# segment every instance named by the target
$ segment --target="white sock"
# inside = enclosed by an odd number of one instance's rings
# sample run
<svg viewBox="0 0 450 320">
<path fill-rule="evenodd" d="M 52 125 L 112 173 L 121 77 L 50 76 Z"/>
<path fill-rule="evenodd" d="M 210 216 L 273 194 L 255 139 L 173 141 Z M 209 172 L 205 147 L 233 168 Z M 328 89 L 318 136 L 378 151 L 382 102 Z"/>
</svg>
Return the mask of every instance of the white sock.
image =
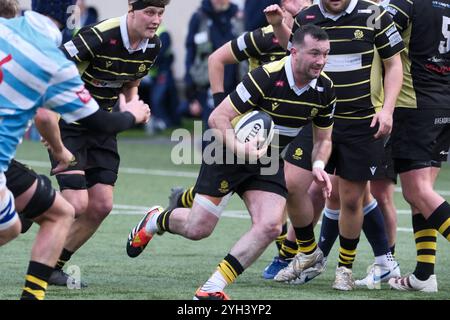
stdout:
<svg viewBox="0 0 450 320">
<path fill-rule="evenodd" d="M 145 229 L 146 233 L 151 234 L 153 235 L 159 231 L 159 229 L 157 225 L 157 220 L 161 213 L 157 214 L 154 214 L 149 220 L 145 226 Z"/>
<path fill-rule="evenodd" d="M 385 266 L 390 268 L 394 267 L 395 263 L 395 260 L 391 253 L 392 252 L 389 252 L 385 254 L 380 256 L 375 257 L 375 263 L 379 265 Z"/>
<path fill-rule="evenodd" d="M 212 275 L 208 280 L 202 287 L 201 290 L 205 292 L 219 292 L 224 290 L 228 283 L 227 282 L 221 273 L 217 270 Z"/>
</svg>

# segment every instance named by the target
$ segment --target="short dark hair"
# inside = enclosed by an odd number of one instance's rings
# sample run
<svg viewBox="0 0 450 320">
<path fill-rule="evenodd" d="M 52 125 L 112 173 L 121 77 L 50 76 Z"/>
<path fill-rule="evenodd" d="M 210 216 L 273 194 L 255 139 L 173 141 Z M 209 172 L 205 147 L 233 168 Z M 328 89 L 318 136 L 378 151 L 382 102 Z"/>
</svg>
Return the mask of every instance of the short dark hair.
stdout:
<svg viewBox="0 0 450 320">
<path fill-rule="evenodd" d="M 128 4 L 132 6 L 133 8 L 133 10 L 140 10 L 145 8 L 148 6 L 152 6 L 159 7 L 163 8 L 170 3 L 170 0 L 128 0 Z"/>
<path fill-rule="evenodd" d="M 19 12 L 19 5 L 17 0 L 0 0 L 0 17 L 7 18 L 14 18 Z"/>
<path fill-rule="evenodd" d="M 299 27 L 295 32 L 293 36 L 293 42 L 292 40 L 293 45 L 301 45 L 305 42 L 304 41 L 306 35 L 309 35 L 316 40 L 320 41 L 324 41 L 329 40 L 328 34 L 325 31 L 319 27 L 315 25 L 311 24 L 307 24 Z"/>
</svg>

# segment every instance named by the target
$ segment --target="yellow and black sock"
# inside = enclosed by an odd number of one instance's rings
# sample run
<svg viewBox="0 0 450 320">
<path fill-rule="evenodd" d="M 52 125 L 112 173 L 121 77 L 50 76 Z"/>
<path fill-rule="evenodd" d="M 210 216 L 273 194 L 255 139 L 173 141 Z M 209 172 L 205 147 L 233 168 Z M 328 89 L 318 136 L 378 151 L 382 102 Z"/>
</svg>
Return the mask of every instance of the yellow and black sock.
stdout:
<svg viewBox="0 0 450 320">
<path fill-rule="evenodd" d="M 294 242 L 287 239 L 285 239 L 282 244 L 281 248 L 279 251 L 279 257 L 285 260 L 289 260 L 293 258 L 298 252 L 298 246 L 297 242 Z"/>
<path fill-rule="evenodd" d="M 71 258 L 71 257 L 74 253 L 64 248 L 60 256 L 54 269 L 57 270 L 61 270 L 64 266 Z"/>
<path fill-rule="evenodd" d="M 283 242 L 287 237 L 287 228 L 288 230 L 287 222 L 285 222 L 282 226 L 282 230 L 280 234 L 275 241 L 278 249 L 279 252 L 282 248 Z"/>
<path fill-rule="evenodd" d="M 312 253 L 316 250 L 317 246 L 317 244 L 315 240 L 314 229 L 312 222 L 311 224 L 305 227 L 298 228 L 294 227 L 295 232 L 299 251 L 300 252 L 307 255 Z"/>
<path fill-rule="evenodd" d="M 169 228 L 170 215 L 172 214 L 172 210 L 169 211 L 165 210 L 158 216 L 156 224 L 157 222 L 158 229 L 164 232 L 166 231 L 170 233 L 171 232 Z"/>
<path fill-rule="evenodd" d="M 344 237 L 341 235 L 339 235 L 340 242 L 339 257 L 338 267 L 342 267 L 343 266 L 349 269 L 352 269 L 352 266 L 356 256 L 356 251 L 357 245 L 359 241 L 359 238 L 355 239 L 348 239 Z"/>
<path fill-rule="evenodd" d="M 444 201 L 431 215 L 427 220 L 429 224 L 441 234 L 449 241 L 450 241 L 450 205 L 448 202 Z"/>
<path fill-rule="evenodd" d="M 193 192 L 194 187 L 191 187 L 186 190 L 183 193 L 178 200 L 177 205 L 177 207 L 190 208 L 192 208 L 193 202 L 195 195 L 194 190 Z"/>
<path fill-rule="evenodd" d="M 30 261 L 27 273 L 25 280 L 25 285 L 22 292 L 21 300 L 44 300 L 49 278 L 54 269 L 54 268 L 34 261 Z"/>
<path fill-rule="evenodd" d="M 437 242 L 437 232 L 431 225 L 423 216 L 420 212 L 419 214 L 413 215 L 412 220 L 417 253 L 417 262 L 416 267 L 413 273 L 418 279 L 422 281 L 427 280 L 430 276 L 434 274 L 434 269 L 436 257 Z"/>
<path fill-rule="evenodd" d="M 222 261 L 218 266 L 217 269 L 222 275 L 227 282 L 227 284 L 230 284 L 235 281 L 235 280 L 239 275 L 243 273 L 244 269 L 242 265 L 240 263 L 235 257 L 230 254 L 228 254 Z"/>
</svg>

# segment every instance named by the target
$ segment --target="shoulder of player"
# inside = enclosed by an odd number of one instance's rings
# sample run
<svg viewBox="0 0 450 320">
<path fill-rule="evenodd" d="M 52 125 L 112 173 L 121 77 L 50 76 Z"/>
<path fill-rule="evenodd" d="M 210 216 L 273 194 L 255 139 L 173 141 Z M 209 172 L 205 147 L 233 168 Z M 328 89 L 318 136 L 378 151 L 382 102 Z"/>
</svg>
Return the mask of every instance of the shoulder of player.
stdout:
<svg viewBox="0 0 450 320">
<path fill-rule="evenodd" d="M 325 72 L 321 72 L 321 73 L 318 79 L 318 84 L 327 89 L 330 89 L 334 87 L 334 86 L 333 82 Z"/>
<path fill-rule="evenodd" d="M 287 57 L 284 58 L 280 60 L 265 64 L 262 67 L 269 77 L 274 74 L 279 72 L 283 70 L 286 62 L 287 61 Z"/>
<path fill-rule="evenodd" d="M 312 4 L 312 5 L 300 11 L 295 18 L 296 22 L 305 21 L 306 18 L 307 20 L 307 17 L 315 16 L 315 17 L 321 14 L 321 12 L 318 4 Z"/>
<path fill-rule="evenodd" d="M 100 22 L 91 26 L 93 28 L 103 33 L 106 32 L 111 31 L 115 29 L 119 29 L 120 31 L 120 17 L 116 17 L 108 19 L 107 19 Z"/>
</svg>

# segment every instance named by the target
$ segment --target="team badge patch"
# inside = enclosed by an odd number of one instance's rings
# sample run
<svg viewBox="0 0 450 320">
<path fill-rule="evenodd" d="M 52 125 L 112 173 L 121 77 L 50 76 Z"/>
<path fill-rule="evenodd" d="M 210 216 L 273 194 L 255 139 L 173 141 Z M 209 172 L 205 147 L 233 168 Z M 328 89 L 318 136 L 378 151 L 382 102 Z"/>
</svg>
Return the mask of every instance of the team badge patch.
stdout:
<svg viewBox="0 0 450 320">
<path fill-rule="evenodd" d="M 82 87 L 84 88 L 80 91 L 79 91 L 76 93 L 77 95 L 84 104 L 87 104 L 91 99 L 92 98 L 89 92 L 86 88 Z"/>
</svg>

